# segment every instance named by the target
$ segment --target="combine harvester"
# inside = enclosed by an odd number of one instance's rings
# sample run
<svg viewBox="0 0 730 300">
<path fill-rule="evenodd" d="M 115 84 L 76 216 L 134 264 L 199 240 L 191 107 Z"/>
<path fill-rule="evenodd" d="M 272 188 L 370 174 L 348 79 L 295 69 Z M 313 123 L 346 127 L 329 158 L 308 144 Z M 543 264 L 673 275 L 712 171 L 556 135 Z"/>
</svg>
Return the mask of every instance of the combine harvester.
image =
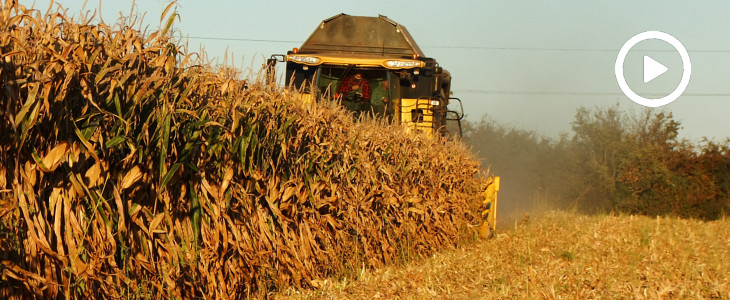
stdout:
<svg viewBox="0 0 730 300">
<path fill-rule="evenodd" d="M 421 133 L 431 137 L 453 134 L 461 135 L 461 120 L 464 116 L 461 100 L 450 96 L 451 77 L 449 72 L 440 67 L 436 60 L 425 56 L 405 27 L 383 16 L 367 17 L 339 14 L 323 21 L 299 48 L 294 48 L 285 55 L 273 55 L 267 62 L 268 80 L 276 79 L 275 67 L 277 62 L 286 62 L 286 85 L 302 89 L 305 101 L 336 101 L 356 115 L 368 113 L 403 124 L 411 132 Z M 491 236 L 496 228 L 496 208 L 500 177 L 490 177 L 485 188 L 482 217 L 484 222 L 480 229 L 481 236 Z M 378 103 L 368 97 L 385 99 L 383 109 L 378 111 Z M 355 88 L 346 87 L 355 75 L 359 81 Z M 458 110 L 448 110 L 449 104 L 456 106 Z M 456 127 L 454 134 L 448 131 L 447 127 Z"/>
</svg>

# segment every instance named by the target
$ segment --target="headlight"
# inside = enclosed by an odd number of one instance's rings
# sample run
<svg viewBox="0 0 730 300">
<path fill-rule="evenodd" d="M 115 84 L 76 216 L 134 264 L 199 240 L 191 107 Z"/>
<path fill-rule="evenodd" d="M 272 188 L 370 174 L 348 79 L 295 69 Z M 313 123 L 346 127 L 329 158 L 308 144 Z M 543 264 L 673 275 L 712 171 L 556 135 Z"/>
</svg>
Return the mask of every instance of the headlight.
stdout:
<svg viewBox="0 0 730 300">
<path fill-rule="evenodd" d="M 293 55 L 289 55 L 288 58 L 291 61 L 299 63 L 314 65 L 319 63 L 321 60 L 320 58 L 311 56 Z"/>
<path fill-rule="evenodd" d="M 439 100 L 431 100 L 430 103 L 433 106 L 439 106 L 440 102 Z"/>
<path fill-rule="evenodd" d="M 423 66 L 421 61 L 409 60 L 389 60 L 385 62 L 386 67 L 391 68 L 410 68 Z"/>
</svg>

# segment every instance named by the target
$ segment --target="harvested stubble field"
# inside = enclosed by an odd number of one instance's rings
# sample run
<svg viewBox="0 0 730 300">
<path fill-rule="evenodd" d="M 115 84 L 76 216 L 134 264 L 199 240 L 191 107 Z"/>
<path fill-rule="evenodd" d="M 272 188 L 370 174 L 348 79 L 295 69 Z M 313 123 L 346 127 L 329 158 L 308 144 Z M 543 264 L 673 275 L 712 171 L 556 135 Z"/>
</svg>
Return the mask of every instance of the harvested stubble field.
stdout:
<svg viewBox="0 0 730 300">
<path fill-rule="evenodd" d="M 319 298 L 340 299 L 493 299 L 588 299 L 597 298 L 620 299 L 642 298 L 659 299 L 730 299 L 730 262 L 730 220 L 725 219 L 711 222 L 661 217 L 657 218 L 623 215 L 586 216 L 561 212 L 552 212 L 540 217 L 519 220 L 498 234 L 495 239 L 476 242 L 454 250 L 442 251 L 430 257 L 415 260 L 403 265 L 387 267 L 375 270 L 362 270 L 355 279 L 330 279 L 320 282 L 320 289 L 306 291 L 291 289 L 277 296 L 282 299 Z"/>
</svg>

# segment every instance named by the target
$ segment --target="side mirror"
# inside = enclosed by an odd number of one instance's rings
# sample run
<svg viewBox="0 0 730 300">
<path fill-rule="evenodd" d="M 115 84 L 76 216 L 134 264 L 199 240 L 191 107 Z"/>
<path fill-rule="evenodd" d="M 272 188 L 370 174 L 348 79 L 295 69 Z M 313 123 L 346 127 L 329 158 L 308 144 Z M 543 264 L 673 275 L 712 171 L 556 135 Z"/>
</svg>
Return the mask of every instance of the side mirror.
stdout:
<svg viewBox="0 0 730 300">
<path fill-rule="evenodd" d="M 459 98 L 453 97 L 449 97 L 449 101 L 448 104 L 454 103 L 455 100 L 458 104 L 458 106 L 454 107 L 454 109 L 448 110 L 454 113 L 456 117 L 459 121 L 463 119 L 464 118 L 464 114 L 462 102 Z"/>
<path fill-rule="evenodd" d="M 460 139 L 463 135 L 461 121 L 464 117 L 463 107 L 460 98 L 450 97 L 449 100 L 449 104 L 455 103 L 454 101 L 458 102 L 458 106 L 454 110 L 450 109 L 447 110 L 446 122 L 450 121 L 455 122 L 458 127 L 458 136 Z"/>
<path fill-rule="evenodd" d="M 266 63 L 268 68 L 275 67 L 277 62 L 277 59 L 275 58 L 269 58 L 268 60 L 267 58 L 267 63 Z"/>
<path fill-rule="evenodd" d="M 268 59 L 267 59 L 265 68 L 266 76 L 266 84 L 268 85 L 274 82 L 276 78 L 276 66 L 277 62 L 283 62 L 284 60 L 284 56 L 282 55 L 273 55 Z"/>
</svg>

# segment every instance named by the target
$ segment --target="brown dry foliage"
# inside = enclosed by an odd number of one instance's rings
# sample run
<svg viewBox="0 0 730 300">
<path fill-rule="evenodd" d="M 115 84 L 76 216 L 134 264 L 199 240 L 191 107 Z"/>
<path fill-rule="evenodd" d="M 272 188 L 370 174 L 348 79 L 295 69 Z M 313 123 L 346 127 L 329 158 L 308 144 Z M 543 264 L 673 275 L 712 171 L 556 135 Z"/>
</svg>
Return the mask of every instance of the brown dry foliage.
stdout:
<svg viewBox="0 0 730 300">
<path fill-rule="evenodd" d="M 213 69 L 170 39 L 168 32 L 176 14 L 167 10 L 161 19 L 162 29 L 146 35 L 133 29 L 134 24 L 105 25 L 72 20 L 62 12 L 40 13 L 8 0 L 2 6 L 0 42 L 0 234 L 0 297 L 141 298 L 239 298 L 252 293 L 264 293 L 286 285 L 309 286 L 323 276 L 345 275 L 355 268 L 380 266 L 455 245 L 464 235 L 467 224 L 478 222 L 475 207 L 480 188 L 479 165 L 461 144 L 409 135 L 400 126 L 368 121 L 356 123 L 336 105 L 300 103 L 297 92 L 264 85 L 261 80 L 241 80 L 234 69 Z"/>
<path fill-rule="evenodd" d="M 551 212 L 541 217 L 517 220 L 513 227 L 499 234 L 493 239 L 438 253 L 429 258 L 414 261 L 403 266 L 390 266 L 372 271 L 364 269 L 357 280 L 340 280 L 333 278 L 323 281 L 320 289 L 303 291 L 292 288 L 274 298 L 290 299 L 567 299 L 730 299 L 730 264 L 726 261 L 730 253 L 730 220 L 706 221 L 671 218 L 622 215 L 588 216 L 559 212 Z"/>
</svg>

